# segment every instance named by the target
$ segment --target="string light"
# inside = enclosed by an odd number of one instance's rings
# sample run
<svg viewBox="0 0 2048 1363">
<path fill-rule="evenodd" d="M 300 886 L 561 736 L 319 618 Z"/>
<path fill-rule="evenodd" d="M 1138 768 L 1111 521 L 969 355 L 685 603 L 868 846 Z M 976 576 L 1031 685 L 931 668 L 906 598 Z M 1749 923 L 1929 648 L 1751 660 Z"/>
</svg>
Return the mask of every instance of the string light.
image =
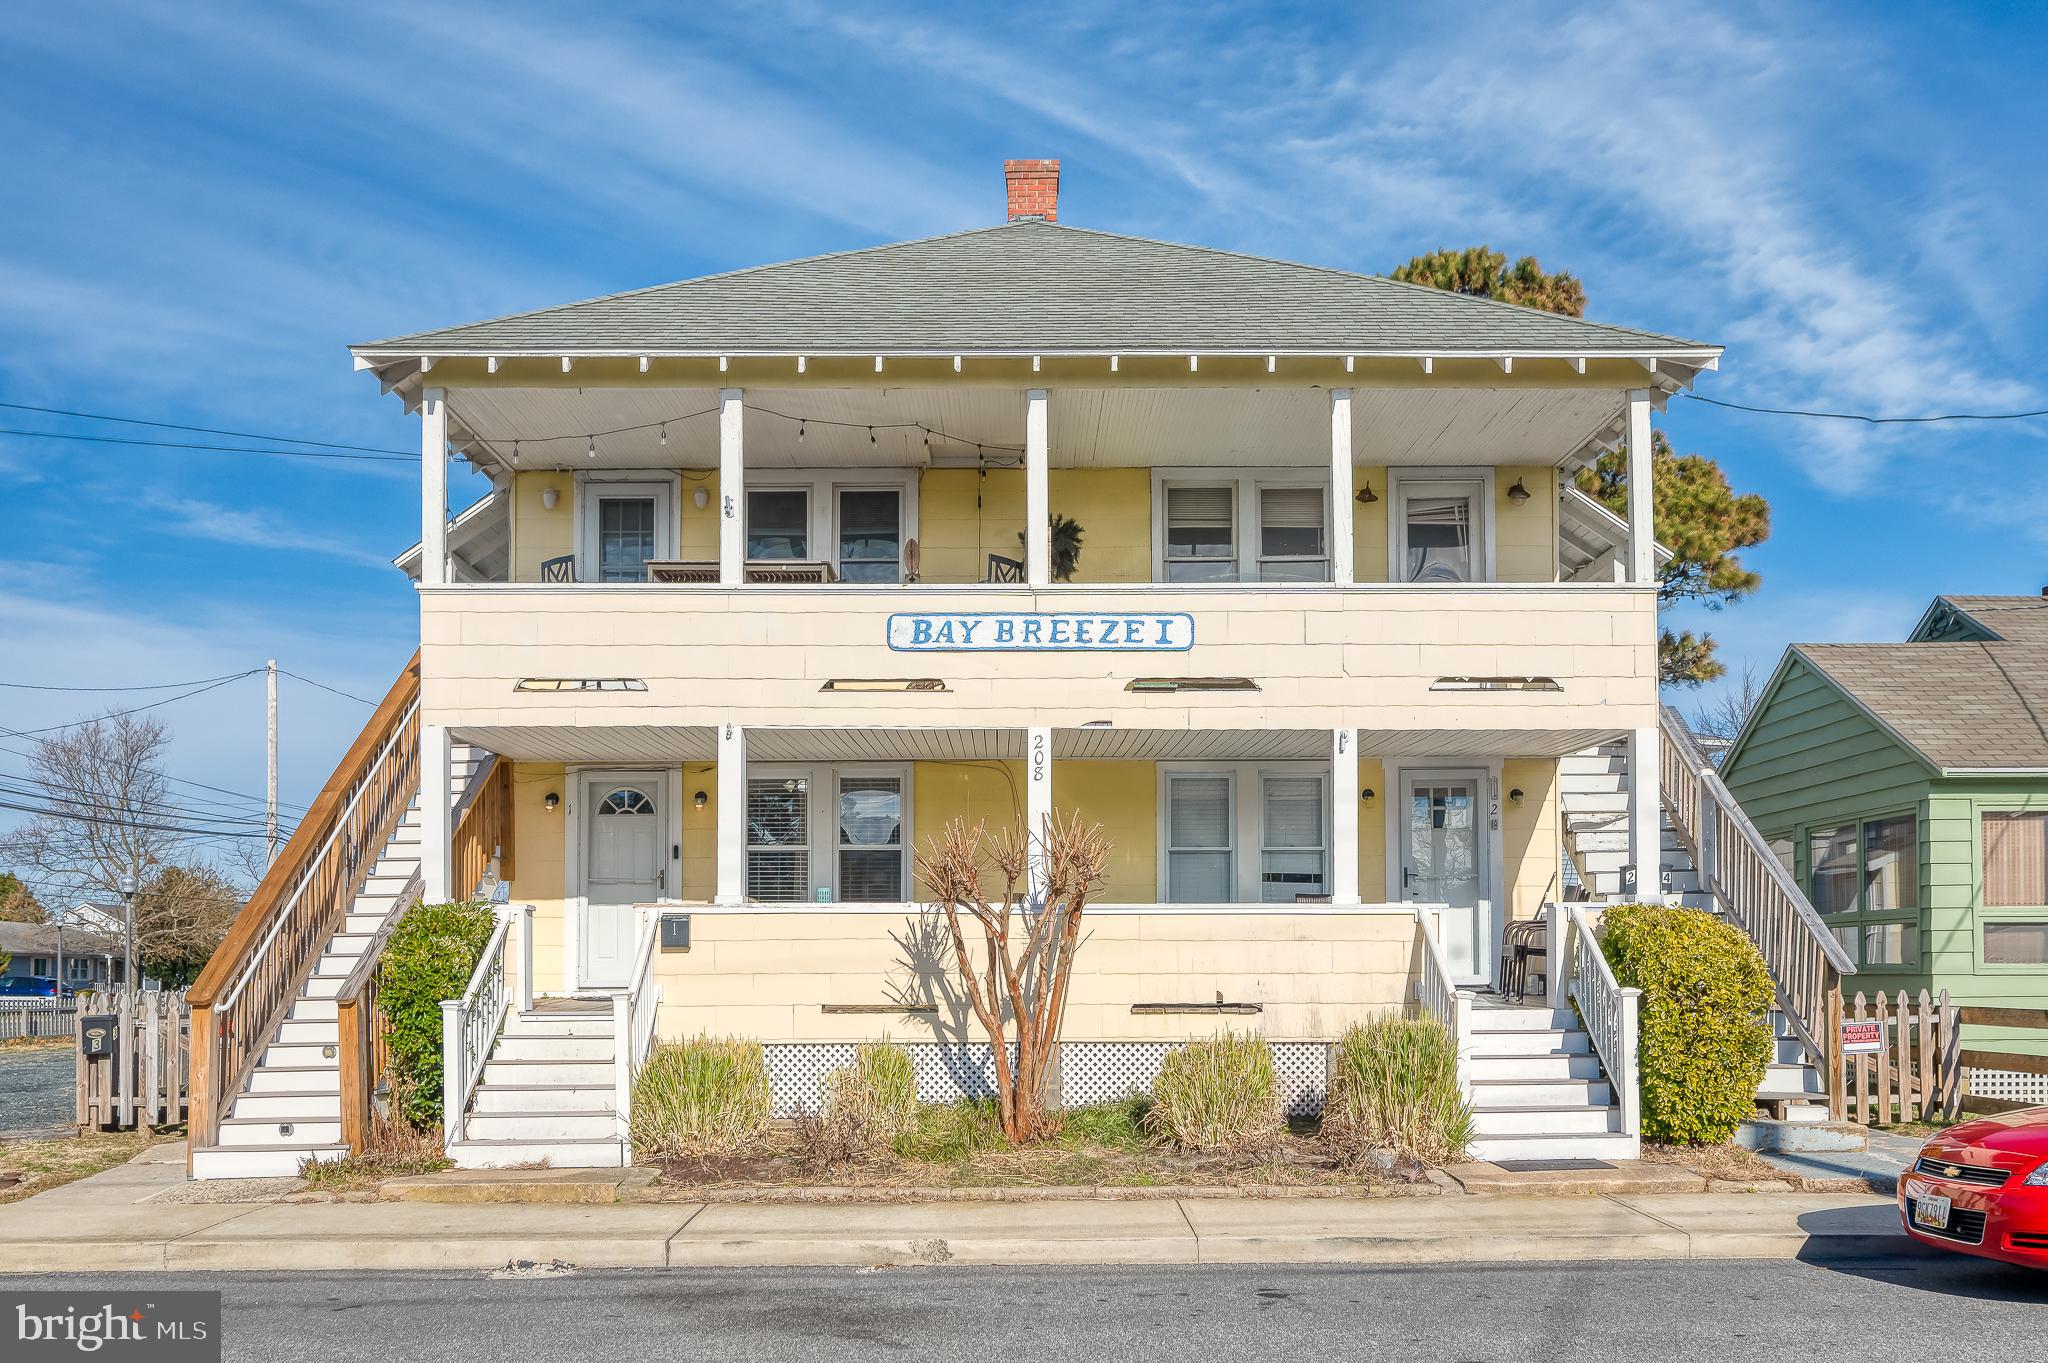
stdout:
<svg viewBox="0 0 2048 1363">
<path fill-rule="evenodd" d="M 799 418 L 799 429 L 798 434 L 800 443 L 804 441 L 805 437 L 805 424 L 803 420 Z"/>
<path fill-rule="evenodd" d="M 668 443 L 667 423 L 663 422 L 660 431 L 659 442 L 661 446 L 666 447 Z"/>
<path fill-rule="evenodd" d="M 586 453 L 589 459 L 594 460 L 597 453 L 595 447 L 594 437 L 589 437 L 589 441 Z"/>
<path fill-rule="evenodd" d="M 517 465 L 520 461 L 519 442 L 515 439 L 512 444 L 511 457 L 511 463 Z"/>
<path fill-rule="evenodd" d="M 877 442 L 873 426 L 868 426 L 868 431 L 871 445 L 877 443 Z"/>
</svg>

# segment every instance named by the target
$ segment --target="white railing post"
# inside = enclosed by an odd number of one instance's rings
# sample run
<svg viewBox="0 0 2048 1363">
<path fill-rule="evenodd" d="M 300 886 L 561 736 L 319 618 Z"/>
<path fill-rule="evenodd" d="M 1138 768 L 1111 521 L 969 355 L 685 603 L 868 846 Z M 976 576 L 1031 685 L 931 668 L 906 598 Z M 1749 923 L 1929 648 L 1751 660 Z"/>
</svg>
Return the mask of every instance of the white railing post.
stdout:
<svg viewBox="0 0 2048 1363">
<path fill-rule="evenodd" d="M 1456 1050 L 1456 1077 L 1459 1093 L 1469 1101 L 1471 1097 L 1471 1063 L 1473 1051 L 1472 1028 L 1473 997 L 1467 992 L 1460 990 L 1453 995 L 1453 1037 Z"/>
<path fill-rule="evenodd" d="M 632 1073 L 632 1054 L 635 1042 L 632 1032 L 633 998 L 630 990 L 612 994 L 612 1011 L 614 1038 L 614 1088 L 615 1133 L 621 1141 L 629 1140 Z"/>
<path fill-rule="evenodd" d="M 464 1001 L 458 999 L 442 1001 L 443 1118 L 444 1150 L 449 1149 L 460 1140 L 462 1131 L 462 1107 L 465 1100 L 467 1057 L 465 1053 Z"/>
<path fill-rule="evenodd" d="M 1639 1018 L 1641 990 L 1633 987 L 1619 990 L 1620 1005 L 1619 1050 L 1622 1055 L 1617 1067 L 1623 1072 L 1615 1077 L 1621 1089 L 1621 1100 L 1624 1134 L 1640 1137 L 1641 1131 L 1641 1090 L 1638 1060 Z"/>
<path fill-rule="evenodd" d="M 1564 906 L 1554 902 L 1544 904 L 1545 924 L 1546 1004 L 1554 1010 L 1565 1004 L 1567 982 L 1571 971 L 1567 953 L 1569 943 L 1568 914 Z"/>
<path fill-rule="evenodd" d="M 528 903 L 517 906 L 520 928 L 520 980 L 519 1007 L 522 1014 L 532 1012 L 535 991 L 533 979 L 534 967 L 533 926 L 535 906 Z"/>
</svg>

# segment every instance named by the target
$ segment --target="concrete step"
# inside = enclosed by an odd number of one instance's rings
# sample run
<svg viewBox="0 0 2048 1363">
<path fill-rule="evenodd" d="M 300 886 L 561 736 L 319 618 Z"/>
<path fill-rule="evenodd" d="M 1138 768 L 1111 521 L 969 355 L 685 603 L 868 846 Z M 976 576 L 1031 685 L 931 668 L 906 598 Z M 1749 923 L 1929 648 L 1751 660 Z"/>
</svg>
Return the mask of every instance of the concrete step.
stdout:
<svg viewBox="0 0 2048 1363">
<path fill-rule="evenodd" d="M 285 1143 L 256 1146 L 228 1147 L 223 1146 L 203 1147 L 192 1151 L 192 1177 L 197 1180 L 293 1176 L 299 1173 L 300 1165 L 307 1159 L 332 1161 L 344 1158 L 348 1152 L 346 1146 Z"/>
<path fill-rule="evenodd" d="M 1560 1054 L 1539 1056 L 1498 1056 L 1475 1055 L 1470 1062 L 1470 1074 L 1474 1081 L 1497 1080 L 1523 1082 L 1541 1082 L 1578 1079 L 1591 1080 L 1604 1076 L 1597 1056 L 1590 1054 Z"/>
<path fill-rule="evenodd" d="M 472 1114 L 571 1112 L 602 1110 L 611 1111 L 616 1089 L 610 1082 L 600 1086 L 540 1085 L 480 1085 L 475 1091 L 472 1103 Z"/>
<path fill-rule="evenodd" d="M 553 1168 L 600 1168 L 623 1167 L 628 1163 L 621 1142 L 615 1139 L 539 1142 L 484 1140 L 480 1141 L 462 1140 L 450 1146 L 446 1154 L 459 1168 L 504 1168 L 544 1162 Z"/>
<path fill-rule="evenodd" d="M 338 1061 L 327 1061 L 323 1064 L 299 1066 L 275 1065 L 260 1065 L 252 1071 L 244 1093 L 251 1094 L 293 1093 L 312 1091 L 339 1093 L 339 1074 Z"/>
<path fill-rule="evenodd" d="M 614 1054 L 613 1039 L 607 1035 L 585 1036 L 567 1036 L 551 1033 L 505 1033 L 499 1037 L 491 1053 L 491 1060 L 601 1061 L 609 1064 Z"/>
<path fill-rule="evenodd" d="M 493 1055 L 484 1065 L 480 1083 L 495 1085 L 527 1085 L 601 1087 L 613 1083 L 614 1069 L 610 1059 L 567 1061 L 529 1059 L 523 1060 L 506 1060 Z"/>
<path fill-rule="evenodd" d="M 245 1092 L 234 1101 L 231 1115 L 237 1119 L 299 1120 L 340 1119 L 340 1102 L 338 1088 L 327 1090 L 283 1090 L 275 1092 Z"/>
<path fill-rule="evenodd" d="M 1618 1131 L 1621 1119 L 1617 1108 L 1606 1106 L 1565 1105 L 1548 1107 L 1517 1106 L 1473 1107 L 1474 1133 L 1481 1136 L 1508 1136 L 1531 1135 L 1567 1136 L 1586 1134 L 1605 1134 Z"/>
<path fill-rule="evenodd" d="M 1474 1080 L 1472 1087 L 1472 1102 L 1492 1108 L 1585 1106 L 1606 1107 L 1614 1102 L 1611 1085 L 1605 1079 L 1493 1080 Z"/>
<path fill-rule="evenodd" d="M 1492 1032 L 1517 1031 L 1578 1030 L 1576 1014 L 1569 1008 L 1478 1006 L 1472 1012 L 1473 1027 L 1477 1030 Z"/>
<path fill-rule="evenodd" d="M 1557 1028 L 1490 1030 L 1482 1023 L 1477 1023 L 1469 1037 L 1472 1057 L 1526 1057 L 1588 1054 L 1591 1049 L 1590 1037 L 1583 1031 Z"/>
<path fill-rule="evenodd" d="M 1758 1100 L 1775 1100 L 1826 1097 L 1819 1073 L 1811 1067 L 1801 1064 L 1774 1064 L 1768 1066 L 1758 1089 Z"/>
<path fill-rule="evenodd" d="M 219 1143 L 220 1148 L 241 1148 L 289 1143 L 312 1145 L 331 1145 L 341 1142 L 339 1111 L 332 1118 L 232 1117 L 220 1122 Z"/>
<path fill-rule="evenodd" d="M 546 1112 L 471 1112 L 464 1118 L 464 1140 L 551 1143 L 561 1141 L 616 1139 L 617 1117 L 609 1107 L 590 1110 Z"/>
<path fill-rule="evenodd" d="M 544 1034 L 578 1038 L 595 1037 L 611 1038 L 614 1033 L 613 1017 L 609 1012 L 599 1015 L 579 1015 L 550 1012 L 523 1014 L 516 1011 L 508 1012 L 502 1036 L 523 1036 Z"/>
<path fill-rule="evenodd" d="M 1558 1136 L 1546 1135 L 1505 1135 L 1476 1137 L 1472 1142 L 1468 1153 L 1474 1159 L 1492 1161 L 1511 1160 L 1596 1160 L 1607 1161 L 1630 1160 L 1640 1157 L 1639 1138 L 1608 1132 Z"/>
</svg>

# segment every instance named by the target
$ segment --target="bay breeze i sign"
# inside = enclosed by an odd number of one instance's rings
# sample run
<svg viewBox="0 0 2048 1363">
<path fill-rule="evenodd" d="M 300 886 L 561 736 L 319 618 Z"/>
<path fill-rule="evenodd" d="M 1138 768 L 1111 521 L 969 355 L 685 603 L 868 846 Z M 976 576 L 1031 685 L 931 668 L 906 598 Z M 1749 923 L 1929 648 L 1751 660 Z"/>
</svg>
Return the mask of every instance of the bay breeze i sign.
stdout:
<svg viewBox="0 0 2048 1363">
<path fill-rule="evenodd" d="M 1186 651 L 1192 647 L 1194 634 L 1193 616 L 1183 613 L 1003 612 L 997 613 L 895 613 L 887 619 L 887 641 L 891 650 L 913 652 L 1037 651 L 1088 651 L 1139 652 Z"/>
</svg>

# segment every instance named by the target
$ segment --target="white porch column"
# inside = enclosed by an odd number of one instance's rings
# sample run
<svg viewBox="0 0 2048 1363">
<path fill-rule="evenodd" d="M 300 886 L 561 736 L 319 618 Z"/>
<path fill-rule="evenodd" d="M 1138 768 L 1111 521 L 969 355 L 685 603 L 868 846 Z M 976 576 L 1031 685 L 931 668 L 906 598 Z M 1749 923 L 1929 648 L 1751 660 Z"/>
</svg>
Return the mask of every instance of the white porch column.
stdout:
<svg viewBox="0 0 2048 1363">
<path fill-rule="evenodd" d="M 1628 837 L 1629 859 L 1637 868 L 1637 900 L 1651 903 L 1661 902 L 1662 821 L 1660 744 L 1661 732 L 1652 727 L 1631 730 L 1627 755 L 1629 784 Z"/>
<path fill-rule="evenodd" d="M 1329 549 L 1332 565 L 1332 582 L 1337 585 L 1352 585 L 1354 581 L 1354 526 L 1352 424 L 1352 395 L 1350 389 L 1332 389 L 1330 394 L 1331 440 L 1330 458 L 1331 488 Z"/>
<path fill-rule="evenodd" d="M 1356 904 L 1361 902 L 1358 863 L 1359 795 L 1359 760 L 1356 730 L 1339 727 L 1332 734 L 1332 763 L 1330 787 L 1331 831 L 1329 842 L 1331 860 L 1330 895 L 1333 904 Z"/>
<path fill-rule="evenodd" d="M 1026 810 L 1028 849 L 1028 887 L 1033 903 L 1042 903 L 1046 894 L 1048 877 L 1044 838 L 1047 823 L 1052 811 L 1051 728 L 1043 726 L 1033 726 L 1027 729 L 1027 765 Z"/>
<path fill-rule="evenodd" d="M 1646 390 L 1630 390 L 1627 394 L 1627 421 L 1626 425 L 1628 529 L 1627 580 L 1637 586 L 1655 582 L 1654 544 L 1655 540 L 1650 392 Z"/>
<path fill-rule="evenodd" d="M 1026 392 L 1025 432 L 1026 518 L 1026 582 L 1032 586 L 1043 586 L 1051 583 L 1048 470 L 1049 466 L 1048 395 L 1046 390 L 1034 389 Z"/>
<path fill-rule="evenodd" d="M 448 581 L 447 520 L 447 420 L 443 389 L 429 388 L 422 391 L 420 406 L 422 425 L 422 547 L 420 581 L 422 585 L 441 585 Z"/>
<path fill-rule="evenodd" d="M 745 579 L 745 526 L 744 415 L 743 392 L 738 389 L 720 389 L 719 394 L 720 471 L 720 583 L 726 586 L 741 585 Z"/>
<path fill-rule="evenodd" d="M 430 904 L 449 902 L 458 891 L 452 882 L 452 832 L 451 803 L 452 742 L 445 725 L 422 722 L 420 729 L 419 794 L 420 824 L 420 863 L 423 901 Z M 465 886 L 460 889 L 465 893 L 474 888 Z"/>
<path fill-rule="evenodd" d="M 717 757 L 717 840 L 715 902 L 721 905 L 737 905 L 746 902 L 746 732 L 743 727 L 729 721 L 719 727 Z"/>
</svg>

